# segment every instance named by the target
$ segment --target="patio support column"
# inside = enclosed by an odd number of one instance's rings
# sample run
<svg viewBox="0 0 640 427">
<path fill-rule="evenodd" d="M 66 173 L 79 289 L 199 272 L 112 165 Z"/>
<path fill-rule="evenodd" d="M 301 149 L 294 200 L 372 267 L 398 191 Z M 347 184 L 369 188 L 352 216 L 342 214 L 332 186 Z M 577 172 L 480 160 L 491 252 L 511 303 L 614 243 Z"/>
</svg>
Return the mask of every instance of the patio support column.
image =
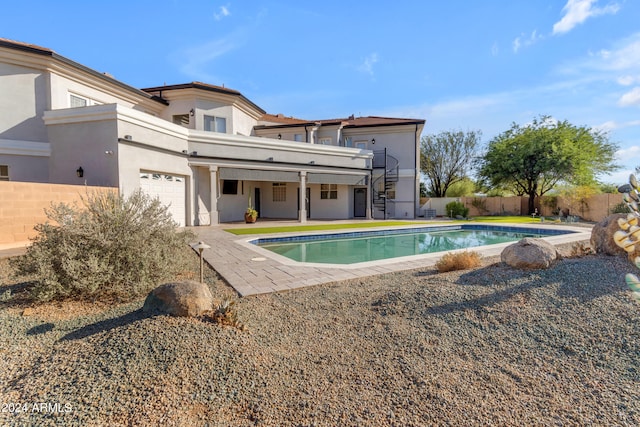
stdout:
<svg viewBox="0 0 640 427">
<path fill-rule="evenodd" d="M 306 223 L 307 219 L 306 202 L 306 181 L 307 171 L 300 171 L 299 175 L 300 177 L 299 200 L 299 215 L 298 219 L 300 223 Z"/>
<path fill-rule="evenodd" d="M 371 176 L 367 176 L 366 179 L 368 183 L 368 186 L 366 194 L 366 219 L 371 220 L 372 218 L 372 183 Z"/>
<path fill-rule="evenodd" d="M 218 166 L 209 166 L 210 178 L 210 197 L 211 201 L 210 220 L 210 225 L 219 225 L 219 215 L 217 203 L 218 203 Z"/>
</svg>

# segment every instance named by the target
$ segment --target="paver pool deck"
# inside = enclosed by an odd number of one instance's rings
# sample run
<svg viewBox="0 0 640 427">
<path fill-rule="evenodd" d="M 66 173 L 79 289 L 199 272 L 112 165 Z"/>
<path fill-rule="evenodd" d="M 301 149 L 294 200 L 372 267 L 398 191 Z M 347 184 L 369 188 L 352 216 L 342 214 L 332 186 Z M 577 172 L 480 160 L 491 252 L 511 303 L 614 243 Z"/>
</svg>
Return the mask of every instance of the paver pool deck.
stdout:
<svg viewBox="0 0 640 427">
<path fill-rule="evenodd" d="M 368 277 L 381 274 L 405 270 L 424 268 L 432 266 L 442 257 L 443 252 L 367 262 L 349 265 L 302 263 L 293 261 L 247 242 L 263 236 L 281 236 L 379 230 L 386 228 L 357 228 L 358 222 L 353 222 L 354 228 L 346 230 L 334 230 L 269 234 L 235 235 L 224 230 L 236 227 L 243 228 L 252 226 L 245 224 L 223 224 L 219 226 L 190 228 L 197 234 L 198 241 L 203 241 L 212 247 L 203 251 L 203 257 L 239 295 L 244 296 L 284 291 L 343 280 Z M 544 223 L 520 224 L 499 223 L 495 225 L 504 226 L 567 229 L 575 233 L 545 237 L 552 244 L 561 244 L 589 240 L 591 235 L 591 227 Z M 504 243 L 495 245 L 471 248 L 486 257 L 500 255 L 503 249 L 511 243 Z M 444 224 L 425 221 L 409 226 L 387 228 L 392 229 L 410 228 Z M 301 225 L 296 222 L 259 223 L 261 226 Z M 328 223 L 309 221 L 307 225 Z"/>
</svg>

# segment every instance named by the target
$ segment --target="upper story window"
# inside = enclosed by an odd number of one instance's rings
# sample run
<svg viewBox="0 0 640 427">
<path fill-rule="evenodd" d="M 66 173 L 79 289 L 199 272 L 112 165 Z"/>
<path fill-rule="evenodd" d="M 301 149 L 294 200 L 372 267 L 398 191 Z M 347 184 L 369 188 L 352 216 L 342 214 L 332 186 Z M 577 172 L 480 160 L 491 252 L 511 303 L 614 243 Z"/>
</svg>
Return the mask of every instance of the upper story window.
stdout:
<svg viewBox="0 0 640 427">
<path fill-rule="evenodd" d="M 9 180 L 8 165 L 0 165 L 0 181 L 7 181 Z"/>
<path fill-rule="evenodd" d="M 70 108 L 75 108 L 101 104 L 101 103 L 93 99 L 83 96 L 71 93 L 69 93 L 69 104 Z"/>
<path fill-rule="evenodd" d="M 332 138 L 330 137 L 323 137 L 319 139 L 319 143 L 323 145 L 332 145 Z"/>
<path fill-rule="evenodd" d="M 204 130 L 206 131 L 222 133 L 226 133 L 226 118 L 222 117 L 219 117 L 204 115 Z"/>
<path fill-rule="evenodd" d="M 362 149 L 367 149 L 367 141 L 356 141 L 355 144 L 355 148 Z"/>
<path fill-rule="evenodd" d="M 294 134 L 294 141 L 298 142 L 302 142 L 303 140 L 303 135 L 301 134 Z"/>
<path fill-rule="evenodd" d="M 188 127 L 190 121 L 189 118 L 189 114 L 181 114 L 179 115 L 173 115 L 172 118 L 173 123 L 179 125 Z"/>
</svg>

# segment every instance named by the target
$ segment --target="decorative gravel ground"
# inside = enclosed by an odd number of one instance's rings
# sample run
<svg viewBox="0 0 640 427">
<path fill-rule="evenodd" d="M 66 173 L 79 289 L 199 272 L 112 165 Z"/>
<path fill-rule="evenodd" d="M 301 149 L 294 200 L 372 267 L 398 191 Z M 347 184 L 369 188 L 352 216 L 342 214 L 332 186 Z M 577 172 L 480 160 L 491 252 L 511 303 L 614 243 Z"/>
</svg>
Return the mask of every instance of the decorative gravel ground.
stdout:
<svg viewBox="0 0 640 427">
<path fill-rule="evenodd" d="M 11 278 L 7 260 L 0 261 L 0 374 L 0 425 L 46 425 L 307 426 L 364 425 L 369 426 L 477 425 L 640 425 L 640 304 L 632 300 L 622 277 L 635 268 L 623 258 L 591 256 L 560 261 L 550 270 L 525 272 L 508 268 L 495 259 L 486 259 L 480 269 L 442 274 L 430 269 L 410 271 L 268 295 L 245 298 L 237 302 L 239 316 L 248 328 L 248 332 L 191 319 L 162 317 L 146 318 L 140 310 L 143 301 L 113 306 L 61 303 L 30 308 L 21 298 L 19 279 Z M 217 296 L 233 294 L 210 270 L 206 279 Z"/>
</svg>

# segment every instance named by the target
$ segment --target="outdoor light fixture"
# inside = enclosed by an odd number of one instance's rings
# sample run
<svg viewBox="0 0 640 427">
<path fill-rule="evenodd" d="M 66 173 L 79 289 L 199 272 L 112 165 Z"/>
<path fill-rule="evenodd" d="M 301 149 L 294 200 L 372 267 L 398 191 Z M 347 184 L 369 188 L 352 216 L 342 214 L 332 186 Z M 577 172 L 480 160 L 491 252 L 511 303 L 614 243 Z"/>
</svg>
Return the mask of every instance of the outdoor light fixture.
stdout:
<svg viewBox="0 0 640 427">
<path fill-rule="evenodd" d="M 200 283 L 204 283 L 203 278 L 203 257 L 202 255 L 204 250 L 209 248 L 211 247 L 202 241 L 199 242 L 190 246 L 195 250 L 198 250 L 200 259 Z"/>
<path fill-rule="evenodd" d="M 375 144 L 376 140 L 375 142 L 375 138 L 373 138 L 371 142 L 373 143 L 371 144 Z"/>
<path fill-rule="evenodd" d="M 190 116 L 194 116 L 195 114 L 195 112 L 193 108 L 190 110 Z"/>
<path fill-rule="evenodd" d="M 84 173 L 84 171 L 82 167 L 80 166 L 76 171 L 76 173 L 77 177 L 82 178 Z"/>
<path fill-rule="evenodd" d="M 282 135 L 280 134 L 278 134 L 278 138 L 279 140 L 282 139 Z"/>
</svg>

